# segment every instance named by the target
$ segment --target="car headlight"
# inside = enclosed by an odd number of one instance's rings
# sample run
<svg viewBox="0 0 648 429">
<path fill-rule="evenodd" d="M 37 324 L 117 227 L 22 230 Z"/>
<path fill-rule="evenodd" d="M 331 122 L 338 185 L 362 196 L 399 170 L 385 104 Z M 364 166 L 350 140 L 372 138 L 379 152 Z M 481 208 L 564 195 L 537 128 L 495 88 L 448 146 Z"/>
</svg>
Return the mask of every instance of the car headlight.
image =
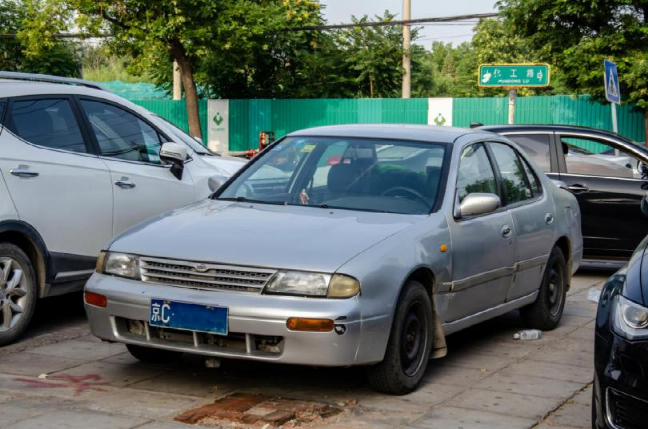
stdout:
<svg viewBox="0 0 648 429">
<path fill-rule="evenodd" d="M 274 294 L 304 296 L 336 298 L 348 298 L 357 295 L 360 291 L 360 286 L 357 280 L 349 276 L 338 274 L 332 275 L 319 273 L 292 271 L 278 271 L 265 288 L 265 294 Z"/>
<path fill-rule="evenodd" d="M 618 294 L 614 300 L 612 310 L 612 327 L 616 333 L 630 340 L 648 339 L 648 308 L 644 307 L 629 300 Z"/>
<path fill-rule="evenodd" d="M 140 280 L 141 278 L 139 266 L 139 256 L 130 254 L 111 252 L 101 252 L 97 262 L 96 271 L 100 273 L 108 274 L 123 277 Z"/>
</svg>

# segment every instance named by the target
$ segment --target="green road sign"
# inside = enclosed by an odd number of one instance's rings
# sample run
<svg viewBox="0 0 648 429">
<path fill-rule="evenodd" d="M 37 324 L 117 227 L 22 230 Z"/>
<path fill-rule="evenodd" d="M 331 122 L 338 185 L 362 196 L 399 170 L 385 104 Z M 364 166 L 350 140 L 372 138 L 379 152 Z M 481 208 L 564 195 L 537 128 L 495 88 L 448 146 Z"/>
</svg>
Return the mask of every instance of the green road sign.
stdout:
<svg viewBox="0 0 648 429">
<path fill-rule="evenodd" d="M 486 65 L 480 65 L 479 70 L 479 80 L 478 85 L 482 87 L 547 87 L 550 83 L 550 67 L 546 64 L 490 64 Z"/>
</svg>

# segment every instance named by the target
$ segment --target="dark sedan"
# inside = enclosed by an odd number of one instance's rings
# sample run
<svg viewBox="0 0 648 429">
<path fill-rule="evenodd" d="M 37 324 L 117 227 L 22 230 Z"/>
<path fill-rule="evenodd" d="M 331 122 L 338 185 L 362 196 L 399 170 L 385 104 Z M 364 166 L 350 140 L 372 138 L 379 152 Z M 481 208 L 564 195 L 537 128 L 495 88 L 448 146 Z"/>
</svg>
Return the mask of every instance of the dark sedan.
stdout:
<svg viewBox="0 0 648 429">
<path fill-rule="evenodd" d="M 648 148 L 614 133 L 590 128 L 554 125 L 505 125 L 480 127 L 483 129 L 504 135 L 518 144 L 550 178 L 564 182 L 578 200 L 582 214 L 582 229 L 584 241 L 584 259 L 598 264 L 623 263 L 628 260 L 643 237 L 648 235 L 648 223 L 641 213 L 639 206 L 648 184 L 645 166 L 648 162 Z"/>
<path fill-rule="evenodd" d="M 600 297 L 595 330 L 595 376 L 592 406 L 592 418 L 593 428 L 631 429 L 645 429 L 648 425 L 648 253 L 648 238 L 646 236 L 637 248 L 626 266 L 614 274 L 605 284 Z M 648 201 L 644 199 L 641 210 L 648 216 Z"/>
</svg>

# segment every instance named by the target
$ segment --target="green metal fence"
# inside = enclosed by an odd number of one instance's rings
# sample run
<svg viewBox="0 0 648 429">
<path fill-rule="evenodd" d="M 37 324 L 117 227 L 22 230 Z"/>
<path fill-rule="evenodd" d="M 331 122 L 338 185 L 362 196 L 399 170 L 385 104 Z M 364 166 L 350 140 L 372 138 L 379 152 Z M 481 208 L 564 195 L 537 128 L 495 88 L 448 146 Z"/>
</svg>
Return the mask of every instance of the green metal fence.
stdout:
<svg viewBox="0 0 648 429">
<path fill-rule="evenodd" d="M 428 119 L 428 99 L 294 99 L 284 100 L 257 99 L 253 100 L 229 100 L 229 137 L 230 151 L 243 151 L 258 146 L 259 131 L 274 131 L 277 138 L 296 130 L 315 126 L 358 123 L 401 123 L 426 124 Z M 591 103 L 587 97 L 574 98 L 567 96 L 540 96 L 536 97 L 518 97 L 516 106 L 515 124 L 560 124 L 577 125 L 612 130 L 609 104 Z M 508 99 L 504 97 L 489 98 L 454 98 L 453 103 L 453 126 L 468 127 L 471 122 L 480 122 L 487 125 L 508 123 Z M 642 114 L 633 110 L 631 106 L 618 106 L 619 133 L 638 142 L 646 142 L 645 122 Z M 186 111 L 184 101 L 156 100 L 134 101 L 183 128 L 187 129 Z M 206 141 L 207 115 L 207 102 L 201 99 L 199 107 L 204 140 Z"/>
</svg>

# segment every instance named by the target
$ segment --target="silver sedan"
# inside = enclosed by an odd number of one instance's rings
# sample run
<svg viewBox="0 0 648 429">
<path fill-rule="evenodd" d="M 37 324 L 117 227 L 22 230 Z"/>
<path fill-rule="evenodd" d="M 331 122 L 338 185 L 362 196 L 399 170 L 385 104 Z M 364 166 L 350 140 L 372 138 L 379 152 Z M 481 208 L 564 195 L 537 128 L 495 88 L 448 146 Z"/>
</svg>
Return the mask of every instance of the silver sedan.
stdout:
<svg viewBox="0 0 648 429">
<path fill-rule="evenodd" d="M 85 299 L 92 332 L 103 340 L 126 343 L 131 354 L 142 360 L 164 360 L 185 352 L 216 358 L 230 358 L 325 366 L 366 365 L 371 386 L 384 393 L 403 394 L 414 390 L 421 380 L 430 359 L 446 355 L 446 335 L 518 308 L 527 326 L 549 331 L 559 325 L 572 273 L 579 267 L 582 250 L 579 207 L 572 194 L 555 186 L 513 143 L 503 137 L 483 131 L 420 126 L 358 125 L 316 128 L 292 133 L 269 147 L 205 201 L 150 219 L 114 239 L 100 256 L 96 272 L 86 285 Z"/>
</svg>

